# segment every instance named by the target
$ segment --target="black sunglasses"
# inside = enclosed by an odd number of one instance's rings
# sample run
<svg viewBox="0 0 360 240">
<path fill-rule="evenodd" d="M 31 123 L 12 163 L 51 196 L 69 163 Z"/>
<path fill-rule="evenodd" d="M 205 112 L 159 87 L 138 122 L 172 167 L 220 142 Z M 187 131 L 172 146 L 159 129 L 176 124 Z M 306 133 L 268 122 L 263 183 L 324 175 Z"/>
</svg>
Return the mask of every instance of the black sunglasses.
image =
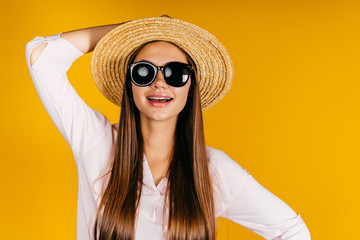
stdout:
<svg viewBox="0 0 360 240">
<path fill-rule="evenodd" d="M 161 70 L 164 78 L 167 84 L 174 87 L 180 87 L 184 86 L 187 82 L 189 78 L 190 74 L 192 70 L 192 66 L 188 64 L 179 62 L 170 62 L 163 66 L 156 66 L 149 62 L 143 61 L 133 63 L 129 65 L 130 75 L 132 81 L 135 85 L 143 87 L 147 86 L 152 84 L 157 76 L 158 70 Z"/>
</svg>

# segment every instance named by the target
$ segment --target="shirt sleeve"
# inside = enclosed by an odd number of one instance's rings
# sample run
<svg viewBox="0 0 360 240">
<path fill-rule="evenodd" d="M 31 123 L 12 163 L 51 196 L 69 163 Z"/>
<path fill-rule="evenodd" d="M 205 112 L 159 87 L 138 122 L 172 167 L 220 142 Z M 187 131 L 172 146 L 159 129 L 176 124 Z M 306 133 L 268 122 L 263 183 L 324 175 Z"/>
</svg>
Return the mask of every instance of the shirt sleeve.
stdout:
<svg viewBox="0 0 360 240">
<path fill-rule="evenodd" d="M 219 216 L 232 220 L 266 239 L 279 240 L 309 240 L 311 239 L 309 230 L 299 214 L 296 213 L 283 201 L 262 186 L 243 168 L 236 162 L 220 150 L 217 150 L 216 157 L 219 161 L 216 165 L 223 186 L 222 192 L 224 199 L 224 206 Z"/>
<path fill-rule="evenodd" d="M 28 68 L 36 90 L 39 96 L 41 101 L 50 117 L 62 135 L 71 148 L 75 156 L 83 153 L 94 147 L 101 140 L 105 133 L 111 134 L 112 129 L 111 124 L 106 117 L 96 110 L 89 107 L 79 96 L 68 80 L 67 76 L 67 72 L 74 61 L 84 54 L 68 41 L 60 37 L 61 33 L 45 37 L 36 37 L 26 44 L 26 57 Z M 44 50 L 32 66 L 30 66 L 30 55 L 33 48 L 39 44 L 44 42 L 48 43 Z"/>
</svg>

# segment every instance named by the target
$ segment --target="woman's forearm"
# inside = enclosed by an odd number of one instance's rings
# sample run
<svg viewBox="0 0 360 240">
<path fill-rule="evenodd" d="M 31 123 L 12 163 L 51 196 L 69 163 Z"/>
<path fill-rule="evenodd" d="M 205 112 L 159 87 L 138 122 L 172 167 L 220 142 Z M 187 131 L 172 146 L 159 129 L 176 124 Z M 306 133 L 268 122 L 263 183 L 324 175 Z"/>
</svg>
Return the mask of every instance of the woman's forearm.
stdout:
<svg viewBox="0 0 360 240">
<path fill-rule="evenodd" d="M 76 47 L 85 54 L 93 51 L 96 45 L 103 36 L 110 31 L 123 23 L 118 24 L 114 24 L 99 26 L 92 27 L 64 32 L 62 33 L 60 37 L 68 41 Z M 30 56 L 30 65 L 32 66 L 41 54 L 47 44 L 47 42 L 40 44 L 33 49 Z"/>
<path fill-rule="evenodd" d="M 64 32 L 61 34 L 61 38 L 63 38 L 71 43 L 75 46 L 81 51 L 85 54 L 90 52 L 93 51 L 96 45 L 103 36 L 107 33 L 121 24 L 122 23 L 118 24 L 115 24 L 107 25 L 92 27 Z"/>
</svg>

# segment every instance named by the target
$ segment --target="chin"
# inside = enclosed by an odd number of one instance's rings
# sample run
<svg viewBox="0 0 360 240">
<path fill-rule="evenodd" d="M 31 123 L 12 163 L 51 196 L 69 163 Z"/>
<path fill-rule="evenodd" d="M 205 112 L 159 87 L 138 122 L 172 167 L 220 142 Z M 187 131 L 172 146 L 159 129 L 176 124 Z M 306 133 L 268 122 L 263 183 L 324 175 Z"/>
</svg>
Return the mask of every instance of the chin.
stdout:
<svg viewBox="0 0 360 240">
<path fill-rule="evenodd" d="M 142 113 L 143 117 L 144 117 L 150 120 L 157 121 L 164 121 L 170 119 L 174 117 L 174 115 L 170 115 L 167 113 L 155 112 L 151 112 L 153 113 Z"/>
</svg>

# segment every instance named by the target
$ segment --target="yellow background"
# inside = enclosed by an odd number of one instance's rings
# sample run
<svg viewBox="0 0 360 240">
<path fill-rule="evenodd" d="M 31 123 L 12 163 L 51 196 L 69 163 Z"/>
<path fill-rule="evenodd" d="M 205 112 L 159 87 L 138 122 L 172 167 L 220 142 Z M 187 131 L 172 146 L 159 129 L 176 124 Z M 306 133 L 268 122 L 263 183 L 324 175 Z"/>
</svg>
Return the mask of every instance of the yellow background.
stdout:
<svg viewBox="0 0 360 240">
<path fill-rule="evenodd" d="M 36 36 L 45 36 L 81 28 L 122 22 L 132 19 L 166 14 L 195 24 L 206 29 L 218 38 L 230 52 L 235 68 L 235 76 L 232 88 L 226 97 L 212 108 L 204 112 L 207 145 L 221 149 L 246 169 L 265 187 L 283 200 L 303 217 L 314 239 L 358 239 L 360 164 L 360 101 L 359 67 L 360 59 L 360 7 L 358 1 L 285 0 L 211 1 L 98 1 L 90 0 L 28 1 L 7 1 L 2 3 L 1 26 L 1 168 L 0 239 L 75 239 L 76 226 L 77 178 L 74 160 L 70 149 L 47 114 L 38 97 L 28 71 L 25 58 L 25 44 Z M 119 120 L 119 109 L 105 99 L 97 89 L 91 78 L 90 65 L 91 54 L 87 54 L 75 61 L 68 73 L 69 80 L 87 104 L 100 111 L 114 123 Z M 238 225 L 223 219 L 219 222 L 218 239 L 263 239 L 257 235 Z"/>
</svg>

